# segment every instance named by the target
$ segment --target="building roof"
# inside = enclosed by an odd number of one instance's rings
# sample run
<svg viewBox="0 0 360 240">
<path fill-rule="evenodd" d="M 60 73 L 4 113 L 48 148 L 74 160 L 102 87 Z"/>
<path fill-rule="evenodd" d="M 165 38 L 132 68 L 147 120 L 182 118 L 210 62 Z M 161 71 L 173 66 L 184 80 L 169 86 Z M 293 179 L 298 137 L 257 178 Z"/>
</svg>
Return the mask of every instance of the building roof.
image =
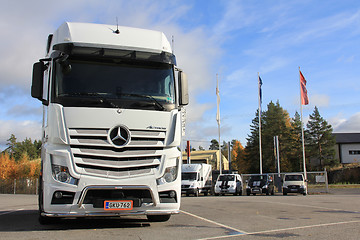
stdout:
<svg viewBox="0 0 360 240">
<path fill-rule="evenodd" d="M 336 142 L 337 144 L 346 143 L 360 143 L 360 133 L 333 133 L 334 137 L 335 135 Z"/>
</svg>

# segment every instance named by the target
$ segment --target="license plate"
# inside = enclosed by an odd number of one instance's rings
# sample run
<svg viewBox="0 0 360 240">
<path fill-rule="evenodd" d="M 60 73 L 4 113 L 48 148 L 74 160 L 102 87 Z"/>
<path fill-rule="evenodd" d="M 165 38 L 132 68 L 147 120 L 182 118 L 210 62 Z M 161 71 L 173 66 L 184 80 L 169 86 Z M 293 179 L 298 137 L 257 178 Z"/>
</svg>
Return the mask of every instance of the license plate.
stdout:
<svg viewBox="0 0 360 240">
<path fill-rule="evenodd" d="M 133 208 L 133 201 L 131 200 L 120 200 L 118 201 L 104 201 L 104 210 L 132 210 Z"/>
</svg>

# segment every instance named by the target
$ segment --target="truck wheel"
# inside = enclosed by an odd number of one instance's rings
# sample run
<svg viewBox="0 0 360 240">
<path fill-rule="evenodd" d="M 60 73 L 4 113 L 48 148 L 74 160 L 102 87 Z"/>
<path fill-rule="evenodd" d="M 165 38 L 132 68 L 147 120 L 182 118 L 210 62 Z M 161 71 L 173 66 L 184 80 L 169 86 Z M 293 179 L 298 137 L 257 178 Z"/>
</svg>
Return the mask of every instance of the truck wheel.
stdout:
<svg viewBox="0 0 360 240">
<path fill-rule="evenodd" d="M 208 195 L 208 191 L 207 190 L 204 192 L 204 196 L 207 196 Z"/>
<path fill-rule="evenodd" d="M 242 196 L 242 190 L 240 190 L 239 195 L 240 196 Z"/>
<path fill-rule="evenodd" d="M 171 216 L 172 215 L 147 215 L 147 218 L 149 222 L 165 222 L 169 220 Z"/>
<path fill-rule="evenodd" d="M 238 190 L 236 188 L 235 191 L 233 195 L 236 196 L 238 192 Z"/>
<path fill-rule="evenodd" d="M 247 192 L 247 196 L 250 196 L 250 192 Z"/>
<path fill-rule="evenodd" d="M 287 195 L 287 191 L 286 193 L 284 190 L 283 195 Z"/>
<path fill-rule="evenodd" d="M 274 195 L 274 189 L 272 189 L 271 194 L 272 195 Z"/>
</svg>

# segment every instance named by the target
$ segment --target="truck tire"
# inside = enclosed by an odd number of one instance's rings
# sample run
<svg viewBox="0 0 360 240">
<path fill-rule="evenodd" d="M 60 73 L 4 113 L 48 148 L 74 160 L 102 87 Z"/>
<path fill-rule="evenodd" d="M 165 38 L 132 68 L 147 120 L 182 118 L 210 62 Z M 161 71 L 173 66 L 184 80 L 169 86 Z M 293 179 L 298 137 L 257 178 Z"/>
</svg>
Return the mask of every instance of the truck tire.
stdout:
<svg viewBox="0 0 360 240">
<path fill-rule="evenodd" d="M 149 222 L 165 222 L 169 220 L 171 216 L 172 215 L 147 215 L 147 218 Z"/>
<path fill-rule="evenodd" d="M 204 195 L 205 196 L 209 195 L 208 194 L 208 190 L 205 190 Z"/>
</svg>

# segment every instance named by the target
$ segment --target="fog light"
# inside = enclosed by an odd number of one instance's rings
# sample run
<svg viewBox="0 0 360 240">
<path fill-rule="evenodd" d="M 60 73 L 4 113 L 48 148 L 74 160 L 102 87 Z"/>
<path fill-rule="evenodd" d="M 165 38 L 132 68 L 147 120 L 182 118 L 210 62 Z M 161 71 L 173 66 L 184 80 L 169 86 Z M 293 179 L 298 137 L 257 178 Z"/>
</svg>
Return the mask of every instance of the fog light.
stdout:
<svg viewBox="0 0 360 240">
<path fill-rule="evenodd" d="M 63 196 L 62 192 L 55 192 L 54 197 L 58 199 L 62 198 Z"/>
<path fill-rule="evenodd" d="M 174 191 L 170 191 L 169 194 L 170 199 L 171 198 L 175 198 L 176 194 L 176 192 Z"/>
</svg>

